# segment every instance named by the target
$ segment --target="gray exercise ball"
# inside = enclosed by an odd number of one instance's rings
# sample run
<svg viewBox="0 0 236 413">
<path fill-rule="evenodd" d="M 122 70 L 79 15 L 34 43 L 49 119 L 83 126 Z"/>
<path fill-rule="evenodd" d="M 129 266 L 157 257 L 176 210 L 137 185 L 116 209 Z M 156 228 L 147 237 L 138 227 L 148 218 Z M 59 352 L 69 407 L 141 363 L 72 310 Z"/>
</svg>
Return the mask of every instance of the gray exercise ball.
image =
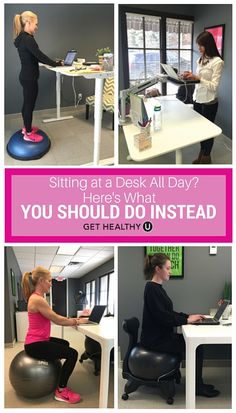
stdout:
<svg viewBox="0 0 236 413">
<path fill-rule="evenodd" d="M 9 373 L 9 378 L 12 385 L 18 395 L 28 398 L 38 398 L 43 397 L 51 393 L 56 389 L 58 382 L 61 368 L 61 364 L 60 360 L 50 361 L 41 360 L 35 359 L 27 355 L 25 351 L 19 352 L 11 362 Z"/>
</svg>

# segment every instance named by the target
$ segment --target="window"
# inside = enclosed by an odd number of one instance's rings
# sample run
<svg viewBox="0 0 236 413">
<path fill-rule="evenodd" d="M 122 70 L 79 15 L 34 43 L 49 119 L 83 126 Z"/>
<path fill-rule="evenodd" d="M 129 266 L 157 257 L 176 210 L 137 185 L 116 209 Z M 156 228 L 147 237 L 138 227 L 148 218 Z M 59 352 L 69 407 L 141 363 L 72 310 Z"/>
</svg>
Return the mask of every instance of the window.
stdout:
<svg viewBox="0 0 236 413">
<path fill-rule="evenodd" d="M 176 68 L 178 72 L 190 71 L 192 67 L 192 44 L 193 26 L 193 22 L 168 18 L 166 20 L 166 63 Z M 178 87 L 168 82 L 167 85 L 167 93 L 176 93 Z"/>
<path fill-rule="evenodd" d="M 140 14 L 126 13 L 128 52 L 128 61 L 130 86 L 139 83 L 155 76 L 161 72 L 160 63 L 165 63 L 169 64 L 181 72 L 192 69 L 192 50 L 193 28 L 193 22 L 191 21 L 155 16 L 142 15 Z M 167 93 L 176 93 L 178 86 L 167 82 Z M 162 50 L 160 40 L 162 37 Z"/>
<path fill-rule="evenodd" d="M 130 85 L 132 85 L 153 77 L 160 72 L 160 18 L 155 16 L 147 16 L 136 14 L 126 13 L 128 48 L 129 75 Z"/>
<path fill-rule="evenodd" d="M 85 308 L 88 309 L 93 308 L 95 304 L 95 280 L 88 282 L 85 285 L 86 297 L 87 303 L 85 304 Z"/>
<path fill-rule="evenodd" d="M 114 286 L 115 280 L 114 273 L 110 273 L 99 278 L 99 304 L 102 305 L 107 305 L 107 312 L 113 314 L 114 314 L 114 292 L 115 284 Z"/>
</svg>

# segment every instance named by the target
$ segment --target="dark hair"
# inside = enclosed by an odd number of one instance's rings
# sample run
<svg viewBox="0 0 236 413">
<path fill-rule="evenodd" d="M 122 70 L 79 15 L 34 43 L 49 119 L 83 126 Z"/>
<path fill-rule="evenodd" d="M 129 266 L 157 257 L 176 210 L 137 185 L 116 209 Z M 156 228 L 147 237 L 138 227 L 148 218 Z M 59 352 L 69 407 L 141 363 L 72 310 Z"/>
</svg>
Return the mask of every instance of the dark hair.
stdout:
<svg viewBox="0 0 236 413">
<path fill-rule="evenodd" d="M 206 31 L 200 33 L 197 38 L 196 41 L 197 44 L 205 47 L 205 55 L 208 57 L 221 57 L 217 48 L 214 37 L 213 36 L 210 32 Z"/>
<path fill-rule="evenodd" d="M 148 255 L 145 257 L 144 270 L 144 276 L 146 280 L 151 280 L 155 272 L 155 269 L 157 265 L 161 269 L 168 259 L 170 262 L 170 257 L 167 255 L 163 253 L 157 253 L 153 255 Z"/>
</svg>

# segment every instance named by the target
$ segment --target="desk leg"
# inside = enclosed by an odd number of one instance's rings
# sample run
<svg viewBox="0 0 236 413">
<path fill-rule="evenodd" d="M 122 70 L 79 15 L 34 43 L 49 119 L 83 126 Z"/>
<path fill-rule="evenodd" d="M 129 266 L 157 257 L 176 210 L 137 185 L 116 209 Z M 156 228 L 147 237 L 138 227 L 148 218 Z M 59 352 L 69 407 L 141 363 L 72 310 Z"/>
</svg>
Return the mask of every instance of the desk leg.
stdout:
<svg viewBox="0 0 236 413">
<path fill-rule="evenodd" d="M 101 361 L 100 381 L 99 400 L 99 408 L 107 408 L 108 401 L 109 381 L 110 361 L 110 353 L 111 349 L 108 343 L 100 343 L 102 348 Z"/>
<path fill-rule="evenodd" d="M 196 378 L 195 379 L 196 373 L 196 347 L 197 347 L 194 343 L 188 342 L 188 339 L 186 342 L 186 408 L 189 409 L 195 409 L 195 398 L 196 398 L 195 394 Z"/>
<path fill-rule="evenodd" d="M 95 97 L 94 118 L 94 152 L 93 161 L 94 165 L 98 165 L 99 164 L 100 154 L 101 138 L 102 116 L 102 107 L 103 89 L 104 79 L 102 78 L 96 78 L 95 81 Z"/>
<path fill-rule="evenodd" d="M 57 117 L 43 120 L 44 123 L 48 123 L 58 121 L 64 120 L 71 119 L 74 117 L 72 116 L 67 116 L 61 117 L 60 104 L 61 106 L 61 76 L 60 72 L 56 72 L 56 101 Z"/>
<path fill-rule="evenodd" d="M 180 149 L 176 149 L 175 154 L 176 165 L 177 164 L 182 164 L 182 150 Z"/>
</svg>

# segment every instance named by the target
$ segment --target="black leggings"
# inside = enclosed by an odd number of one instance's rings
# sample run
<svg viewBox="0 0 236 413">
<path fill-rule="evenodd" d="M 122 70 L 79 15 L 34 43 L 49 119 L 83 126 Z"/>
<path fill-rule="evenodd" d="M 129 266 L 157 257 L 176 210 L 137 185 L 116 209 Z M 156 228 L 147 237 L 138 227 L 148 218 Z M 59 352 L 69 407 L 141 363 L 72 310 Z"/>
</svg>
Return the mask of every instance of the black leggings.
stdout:
<svg viewBox="0 0 236 413">
<path fill-rule="evenodd" d="M 183 334 L 173 334 L 173 335 L 170 340 L 166 340 L 163 344 L 160 344 L 152 348 L 153 351 L 158 351 L 166 353 L 170 353 L 178 355 L 180 360 L 182 360 L 185 356 L 185 341 L 182 335 Z M 204 354 L 202 345 L 201 345 L 197 347 L 196 354 L 196 385 L 198 386 L 202 385 L 203 381 L 202 377 L 203 359 Z"/>
<path fill-rule="evenodd" d="M 23 99 L 22 114 L 24 125 L 26 129 L 27 132 L 31 132 L 32 128 L 32 124 L 33 112 L 38 94 L 38 80 L 24 80 L 20 79 L 20 82 L 23 88 Z"/>
<path fill-rule="evenodd" d="M 66 387 L 68 380 L 74 369 L 78 356 L 78 352 L 74 349 L 69 346 L 69 342 L 60 338 L 50 337 L 50 341 L 33 342 L 35 343 L 27 344 L 25 346 L 25 350 L 28 355 L 32 357 L 37 359 L 41 359 L 49 361 L 53 361 L 57 359 L 65 359 L 64 363 L 61 370 L 61 374 L 59 383 L 59 387 Z"/>
<path fill-rule="evenodd" d="M 209 120 L 209 121 L 214 122 L 216 115 L 218 107 L 218 102 L 215 103 L 210 105 L 197 103 L 198 102 L 194 102 L 193 109 L 197 112 Z M 211 152 L 214 142 L 214 138 L 212 138 L 204 141 L 200 142 L 201 148 L 201 150 L 205 156 L 209 156 Z"/>
</svg>

